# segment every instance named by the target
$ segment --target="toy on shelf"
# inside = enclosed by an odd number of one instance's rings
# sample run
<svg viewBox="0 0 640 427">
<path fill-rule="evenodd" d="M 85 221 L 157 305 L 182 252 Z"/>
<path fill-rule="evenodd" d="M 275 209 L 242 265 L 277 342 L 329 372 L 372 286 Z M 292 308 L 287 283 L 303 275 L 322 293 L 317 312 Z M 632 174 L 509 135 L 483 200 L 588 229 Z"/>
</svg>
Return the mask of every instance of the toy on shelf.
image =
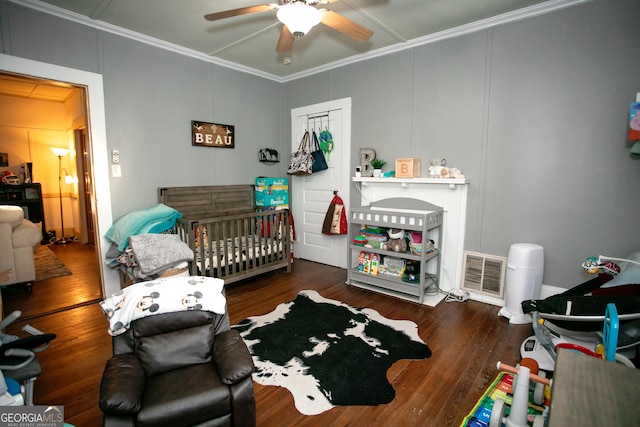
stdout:
<svg viewBox="0 0 640 427">
<path fill-rule="evenodd" d="M 430 166 L 428 169 L 429 177 L 434 178 L 441 178 L 442 176 L 443 170 L 447 168 L 443 167 L 446 165 L 446 159 L 435 158 L 430 160 Z"/>
<path fill-rule="evenodd" d="M 456 178 L 465 179 L 465 174 L 464 176 L 459 168 L 453 167 L 446 167 L 446 159 L 435 158 L 430 160 L 430 167 L 428 168 L 429 178 Z"/>
<path fill-rule="evenodd" d="M 367 243 L 368 245 L 368 240 L 365 236 L 361 235 L 355 237 L 353 243 L 358 246 L 365 246 Z"/>
<path fill-rule="evenodd" d="M 418 232 L 413 231 L 406 234 L 409 240 L 409 246 L 411 253 L 415 255 L 420 256 L 422 252 L 422 234 Z M 428 239 L 424 247 L 425 253 L 429 254 L 436 249 L 434 240 Z"/>
<path fill-rule="evenodd" d="M 378 227 L 367 227 L 360 230 L 360 236 L 366 238 L 367 242 L 364 246 L 379 249 L 381 248 L 384 242 L 388 241 L 388 236 L 385 229 Z"/>
<path fill-rule="evenodd" d="M 407 251 L 407 244 L 405 236 L 405 231 L 401 229 L 389 229 L 388 234 L 389 240 L 382 245 L 382 249 L 392 251 L 399 252 L 403 253 Z"/>
</svg>

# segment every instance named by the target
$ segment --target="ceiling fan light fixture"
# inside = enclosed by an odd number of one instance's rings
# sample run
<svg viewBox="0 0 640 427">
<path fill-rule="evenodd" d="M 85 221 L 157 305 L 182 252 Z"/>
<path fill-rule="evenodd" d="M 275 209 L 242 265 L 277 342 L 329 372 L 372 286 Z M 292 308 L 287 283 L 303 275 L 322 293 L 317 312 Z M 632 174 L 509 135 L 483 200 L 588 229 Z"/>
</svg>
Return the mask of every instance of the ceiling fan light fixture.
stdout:
<svg viewBox="0 0 640 427">
<path fill-rule="evenodd" d="M 320 23 L 323 14 L 317 9 L 303 2 L 293 2 L 279 7 L 276 15 L 278 20 L 286 26 L 292 34 L 298 38 L 308 33 L 311 28 Z"/>
</svg>

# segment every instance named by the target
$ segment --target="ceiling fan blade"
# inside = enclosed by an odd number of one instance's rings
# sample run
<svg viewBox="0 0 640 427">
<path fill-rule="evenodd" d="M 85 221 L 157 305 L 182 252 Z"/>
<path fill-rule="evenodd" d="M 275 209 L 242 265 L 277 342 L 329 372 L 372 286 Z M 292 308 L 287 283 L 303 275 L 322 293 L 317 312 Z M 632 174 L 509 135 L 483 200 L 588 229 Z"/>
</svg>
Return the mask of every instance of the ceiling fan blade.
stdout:
<svg viewBox="0 0 640 427">
<path fill-rule="evenodd" d="M 222 19 L 232 17 L 249 14 L 264 12 L 273 10 L 277 9 L 277 4 L 265 4 L 263 5 L 258 5 L 229 10 L 205 15 L 204 18 L 209 21 L 213 21 Z"/>
<path fill-rule="evenodd" d="M 295 37 L 289 30 L 286 25 L 282 25 L 282 29 L 276 48 L 276 52 L 286 52 L 291 50 L 295 39 Z"/>
<path fill-rule="evenodd" d="M 362 42 L 369 40 L 373 34 L 372 31 L 350 20 L 335 12 L 329 10 L 325 10 L 322 15 L 322 23 L 356 40 Z"/>
</svg>

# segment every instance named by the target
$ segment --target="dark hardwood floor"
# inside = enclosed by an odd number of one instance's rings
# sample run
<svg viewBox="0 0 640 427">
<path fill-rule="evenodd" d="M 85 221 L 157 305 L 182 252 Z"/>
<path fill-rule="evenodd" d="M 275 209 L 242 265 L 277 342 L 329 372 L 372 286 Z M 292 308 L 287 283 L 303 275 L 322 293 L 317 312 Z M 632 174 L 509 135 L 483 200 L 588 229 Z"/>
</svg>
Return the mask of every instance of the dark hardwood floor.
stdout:
<svg viewBox="0 0 640 427">
<path fill-rule="evenodd" d="M 524 338 L 532 334 L 531 325 L 509 325 L 506 319 L 497 316 L 497 307 L 473 301 L 462 303 L 440 303 L 435 309 L 346 285 L 346 270 L 301 260 L 296 260 L 291 275 L 281 271 L 268 273 L 258 278 L 231 285 L 227 288 L 228 303 L 232 324 L 250 316 L 270 312 L 280 303 L 292 300 L 301 289 L 315 289 L 325 297 L 340 300 L 355 307 L 371 307 L 388 318 L 412 320 L 418 324 L 420 335 L 433 351 L 432 358 L 420 361 L 401 360 L 390 368 L 387 375 L 396 391 L 396 398 L 387 405 L 338 407 L 317 416 L 303 416 L 296 410 L 290 393 L 284 388 L 255 385 L 258 426 L 411 426 L 458 426 L 498 373 L 494 367 L 498 360 L 514 365 L 519 359 L 519 347 Z M 39 354 L 43 372 L 35 384 L 35 403 L 64 405 L 66 421 L 78 427 L 101 426 L 101 412 L 97 406 L 100 380 L 104 365 L 111 353 L 111 341 L 107 331 L 107 322 L 97 303 L 85 302 L 68 309 L 34 317 L 26 322 L 40 329 L 58 334 L 50 348 Z M 79 295 L 85 293 L 82 285 L 96 280 L 96 273 L 75 265 L 73 260 L 78 258 L 73 245 L 56 252 L 74 274 L 66 279 L 72 282 Z M 15 331 L 26 321 L 21 321 L 9 329 L 8 333 L 23 334 Z M 59 297 L 57 292 L 49 292 L 47 299 L 54 301 Z"/>
</svg>

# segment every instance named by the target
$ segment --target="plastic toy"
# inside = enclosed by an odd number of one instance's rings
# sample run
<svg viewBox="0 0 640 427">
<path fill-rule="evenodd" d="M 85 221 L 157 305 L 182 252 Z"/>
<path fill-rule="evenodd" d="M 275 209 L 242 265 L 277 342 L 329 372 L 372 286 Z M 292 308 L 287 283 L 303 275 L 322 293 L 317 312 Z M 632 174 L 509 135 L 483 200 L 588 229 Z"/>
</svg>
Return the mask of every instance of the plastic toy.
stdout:
<svg viewBox="0 0 640 427">
<path fill-rule="evenodd" d="M 497 361 L 497 369 L 516 374 L 514 378 L 512 391 L 513 399 L 508 416 L 505 416 L 506 412 L 506 401 L 502 399 L 496 400 L 492 409 L 489 427 L 500 427 L 503 425 L 507 427 L 528 427 L 528 413 L 530 389 L 530 381 L 536 382 L 536 391 L 534 391 L 534 402 L 539 405 L 544 401 L 544 386 L 551 386 L 551 380 L 532 372 L 537 370 L 537 365 L 534 361 L 523 359 L 517 368 Z M 545 422 L 544 416 L 540 415 L 534 415 L 533 427 L 540 427 L 544 426 Z"/>
<path fill-rule="evenodd" d="M 582 264 L 582 266 L 588 274 L 599 274 L 603 269 L 602 273 L 613 275 L 617 275 L 620 271 L 620 267 L 616 264 L 610 261 L 602 261 L 595 257 L 589 257 Z"/>
</svg>

